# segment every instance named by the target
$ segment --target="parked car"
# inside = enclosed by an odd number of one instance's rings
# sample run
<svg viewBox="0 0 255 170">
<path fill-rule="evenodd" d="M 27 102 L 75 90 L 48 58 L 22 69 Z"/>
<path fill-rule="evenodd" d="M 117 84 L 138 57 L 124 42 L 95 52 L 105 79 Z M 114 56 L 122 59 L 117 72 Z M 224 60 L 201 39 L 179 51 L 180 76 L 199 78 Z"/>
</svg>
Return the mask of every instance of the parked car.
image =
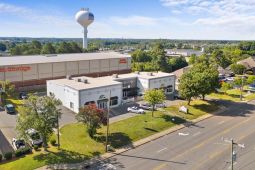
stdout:
<svg viewBox="0 0 255 170">
<path fill-rule="evenodd" d="M 19 94 L 19 98 L 22 99 L 27 99 L 28 97 L 27 93 L 25 92 L 20 92 Z"/>
<path fill-rule="evenodd" d="M 33 146 L 37 145 L 38 146 L 42 145 L 43 142 L 41 137 L 39 133 L 34 129 L 30 128 L 32 129 L 28 129 L 26 132 L 28 139 L 31 145 Z"/>
<path fill-rule="evenodd" d="M 159 103 L 154 106 L 157 108 L 165 108 L 166 106 L 166 104 L 164 103 Z"/>
<path fill-rule="evenodd" d="M 142 104 L 140 104 L 139 107 L 146 110 L 152 110 L 152 106 L 146 103 Z"/>
<path fill-rule="evenodd" d="M 224 80 L 229 81 L 234 81 L 234 77 L 228 77 Z"/>
<path fill-rule="evenodd" d="M 11 114 L 15 113 L 15 107 L 11 104 L 7 104 L 6 106 L 5 104 L 5 109 L 6 113 Z"/>
<path fill-rule="evenodd" d="M 26 144 L 24 140 L 23 139 L 19 139 L 13 138 L 12 141 L 12 145 L 15 151 L 16 150 L 17 150 L 21 148 L 25 148 L 26 146 Z"/>
<path fill-rule="evenodd" d="M 134 106 L 132 107 L 128 107 L 127 110 L 129 112 L 141 114 L 145 113 L 146 112 L 142 109 Z"/>
</svg>

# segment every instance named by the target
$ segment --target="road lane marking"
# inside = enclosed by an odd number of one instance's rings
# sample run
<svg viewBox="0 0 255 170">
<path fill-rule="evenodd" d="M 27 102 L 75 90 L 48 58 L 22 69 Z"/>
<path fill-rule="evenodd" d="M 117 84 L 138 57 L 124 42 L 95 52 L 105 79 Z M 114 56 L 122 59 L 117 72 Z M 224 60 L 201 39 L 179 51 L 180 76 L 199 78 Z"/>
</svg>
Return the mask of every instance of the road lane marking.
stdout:
<svg viewBox="0 0 255 170">
<path fill-rule="evenodd" d="M 188 153 L 189 152 L 193 151 L 209 142 L 211 140 L 219 136 L 222 136 L 222 134 L 225 134 L 231 130 L 242 125 L 243 124 L 251 120 L 252 119 L 254 118 L 250 118 L 248 119 L 244 119 L 246 120 L 242 121 L 227 129 L 226 129 L 220 133 L 217 134 L 208 138 L 202 142 L 193 147 L 192 147 L 189 149 L 188 149 L 180 154 L 175 156 L 176 157 L 172 157 L 172 160 L 180 157 Z"/>
<path fill-rule="evenodd" d="M 193 137 L 197 136 L 201 134 L 200 130 L 199 132 L 198 132 L 194 134 L 193 133 Z"/>
<path fill-rule="evenodd" d="M 216 145 L 230 145 L 225 143 L 215 142 L 217 143 L 213 143 Z"/>
<path fill-rule="evenodd" d="M 158 166 L 152 169 L 155 170 L 159 170 L 167 166 L 167 163 L 162 163 L 164 164 L 161 164 Z"/>
<path fill-rule="evenodd" d="M 211 160 L 220 155 L 229 150 L 229 148 L 226 148 L 220 151 L 216 151 L 218 152 L 212 153 L 209 157 L 210 159 Z M 204 160 L 199 162 L 195 168 L 192 169 L 195 170 L 200 168 L 198 167 L 200 167 L 205 163 L 209 161 L 208 159 L 206 159 Z M 238 141 L 242 140 L 247 137 L 254 133 L 253 131 L 245 135 L 243 135 L 237 139 Z M 224 144 L 229 146 L 231 144 Z M 217 143 L 220 144 L 222 143 Z M 255 148 L 254 149 L 255 151 Z"/>
<path fill-rule="evenodd" d="M 226 122 L 224 121 L 222 121 L 217 124 L 220 125 Z"/>
<path fill-rule="evenodd" d="M 164 148 L 159 150 L 156 152 L 159 153 L 167 149 L 167 147 Z"/>
<path fill-rule="evenodd" d="M 178 135 L 181 136 L 188 136 L 190 134 L 188 133 L 183 133 L 179 132 Z"/>
</svg>

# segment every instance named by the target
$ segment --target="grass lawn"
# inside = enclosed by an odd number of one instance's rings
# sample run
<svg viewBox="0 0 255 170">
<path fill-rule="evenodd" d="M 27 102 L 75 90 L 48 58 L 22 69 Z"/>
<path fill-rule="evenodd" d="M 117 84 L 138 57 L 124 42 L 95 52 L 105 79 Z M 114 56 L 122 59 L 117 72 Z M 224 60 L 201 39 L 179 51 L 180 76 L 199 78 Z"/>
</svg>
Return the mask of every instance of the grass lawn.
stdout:
<svg viewBox="0 0 255 170">
<path fill-rule="evenodd" d="M 63 163 L 71 163 L 80 162 L 85 159 L 88 159 L 94 156 L 104 153 L 104 147 L 106 127 L 99 129 L 95 139 L 91 139 L 86 132 L 86 127 L 82 124 L 76 123 L 67 125 L 61 128 L 61 134 L 60 138 L 61 142 L 61 148 L 64 149 L 58 152 L 54 146 L 49 148 L 49 153 L 42 152 L 37 152 L 14 161 L 0 164 L 0 170 L 10 170 L 14 169 L 25 170 L 31 170 L 48 164 Z M 174 106 L 166 108 L 167 112 L 163 111 L 157 111 L 154 113 L 154 117 L 151 116 L 151 112 L 133 117 L 117 122 L 110 124 L 110 135 L 109 139 L 110 143 L 114 148 L 118 148 L 154 134 L 163 130 L 165 130 L 178 124 L 184 123 L 185 121 L 182 117 L 186 119 L 194 119 L 209 112 L 215 111 L 218 108 L 214 104 L 198 100 L 200 101 L 192 101 L 190 106 L 187 107 L 190 109 L 190 114 L 183 114 L 178 112 L 179 106 Z M 52 138 L 57 138 L 54 134 Z M 186 102 L 182 104 L 182 105 L 186 105 Z M 173 117 L 175 118 L 173 123 Z"/>
<path fill-rule="evenodd" d="M 231 89 L 233 90 L 229 90 L 228 89 L 227 94 L 219 93 L 213 93 L 209 95 L 210 98 L 219 99 L 227 100 L 236 102 L 240 101 L 240 95 L 241 91 L 238 89 Z M 255 94 L 253 93 L 250 94 L 244 91 L 243 92 L 243 100 L 247 101 L 252 100 L 254 100 L 255 98 Z"/>
<path fill-rule="evenodd" d="M 193 100 L 195 101 L 191 101 L 190 106 L 187 105 L 187 102 L 184 102 L 179 105 L 169 107 L 165 109 L 169 114 L 178 116 L 184 119 L 189 120 L 195 119 L 208 113 L 211 113 L 219 109 L 219 107 L 215 104 L 212 102 L 205 101 L 199 100 Z M 189 113 L 188 114 L 181 112 L 179 112 L 179 107 L 182 107 L 180 106 L 184 106 L 188 108 L 189 109 Z"/>
</svg>

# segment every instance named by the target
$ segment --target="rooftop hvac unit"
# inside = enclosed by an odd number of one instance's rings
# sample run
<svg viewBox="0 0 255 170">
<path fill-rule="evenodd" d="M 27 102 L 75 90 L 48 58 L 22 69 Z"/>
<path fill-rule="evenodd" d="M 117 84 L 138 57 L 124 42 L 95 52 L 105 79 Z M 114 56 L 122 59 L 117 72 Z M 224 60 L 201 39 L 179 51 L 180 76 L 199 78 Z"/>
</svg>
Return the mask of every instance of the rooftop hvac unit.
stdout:
<svg viewBox="0 0 255 170">
<path fill-rule="evenodd" d="M 72 80 L 72 77 L 70 75 L 66 75 L 66 79 L 68 80 Z"/>
<path fill-rule="evenodd" d="M 44 56 L 48 57 L 56 57 L 58 55 L 56 54 L 49 54 Z"/>
<path fill-rule="evenodd" d="M 84 78 L 80 80 L 82 81 L 81 82 L 85 83 L 86 85 L 88 83 L 88 79 Z"/>
<path fill-rule="evenodd" d="M 77 82 L 81 82 L 81 78 L 77 78 L 76 80 Z"/>
<path fill-rule="evenodd" d="M 118 78 L 118 74 L 113 74 L 112 77 L 114 78 Z"/>
<path fill-rule="evenodd" d="M 153 74 L 154 73 L 150 72 L 146 74 L 148 74 L 148 76 L 153 76 Z"/>
</svg>

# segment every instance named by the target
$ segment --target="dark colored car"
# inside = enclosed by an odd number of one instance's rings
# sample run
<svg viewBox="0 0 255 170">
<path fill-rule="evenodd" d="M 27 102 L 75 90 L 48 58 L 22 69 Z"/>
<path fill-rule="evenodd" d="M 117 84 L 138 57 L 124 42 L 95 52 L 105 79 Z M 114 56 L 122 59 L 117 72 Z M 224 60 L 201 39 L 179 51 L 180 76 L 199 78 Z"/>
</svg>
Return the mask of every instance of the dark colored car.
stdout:
<svg viewBox="0 0 255 170">
<path fill-rule="evenodd" d="M 25 148 L 26 146 L 26 144 L 24 140 L 23 139 L 19 139 L 13 138 L 12 140 L 12 144 L 14 149 L 17 150 L 21 148 Z"/>
<path fill-rule="evenodd" d="M 8 104 L 6 105 L 5 106 L 5 111 L 9 114 L 15 113 L 15 108 L 12 104 Z"/>
<path fill-rule="evenodd" d="M 27 93 L 25 92 L 20 92 L 19 94 L 19 98 L 22 99 L 27 99 L 28 97 Z"/>
</svg>

